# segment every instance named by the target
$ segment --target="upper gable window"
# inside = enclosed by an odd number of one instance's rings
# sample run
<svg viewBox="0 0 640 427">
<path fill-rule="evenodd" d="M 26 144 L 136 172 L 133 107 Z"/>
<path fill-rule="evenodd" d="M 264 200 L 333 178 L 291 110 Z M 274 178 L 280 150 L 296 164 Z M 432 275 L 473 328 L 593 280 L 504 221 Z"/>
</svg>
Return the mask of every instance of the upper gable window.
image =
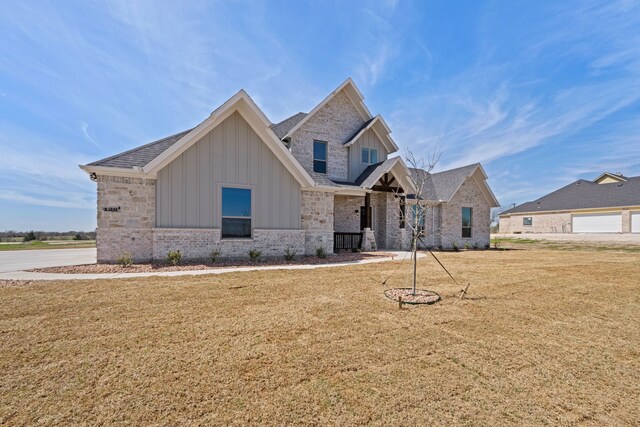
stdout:
<svg viewBox="0 0 640 427">
<path fill-rule="evenodd" d="M 361 159 L 362 163 L 369 164 L 374 164 L 378 162 L 378 160 L 377 149 L 363 148 L 362 147 L 361 155 Z"/>
<path fill-rule="evenodd" d="M 313 170 L 314 172 L 326 174 L 327 172 L 327 143 L 323 141 L 314 141 L 313 146 Z"/>
</svg>

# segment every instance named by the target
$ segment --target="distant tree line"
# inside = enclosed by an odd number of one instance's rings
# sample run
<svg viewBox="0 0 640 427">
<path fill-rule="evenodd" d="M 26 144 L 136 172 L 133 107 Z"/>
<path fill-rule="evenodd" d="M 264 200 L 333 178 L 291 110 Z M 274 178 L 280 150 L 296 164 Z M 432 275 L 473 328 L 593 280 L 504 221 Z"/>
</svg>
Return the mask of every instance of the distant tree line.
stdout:
<svg viewBox="0 0 640 427">
<path fill-rule="evenodd" d="M 43 231 L 18 231 L 10 230 L 8 231 L 0 232 L 0 242 L 17 241 L 33 241 L 37 240 L 41 241 L 54 240 L 95 240 L 96 236 L 96 232 L 94 231 L 87 232 L 83 231 L 67 231 L 63 232 Z"/>
</svg>

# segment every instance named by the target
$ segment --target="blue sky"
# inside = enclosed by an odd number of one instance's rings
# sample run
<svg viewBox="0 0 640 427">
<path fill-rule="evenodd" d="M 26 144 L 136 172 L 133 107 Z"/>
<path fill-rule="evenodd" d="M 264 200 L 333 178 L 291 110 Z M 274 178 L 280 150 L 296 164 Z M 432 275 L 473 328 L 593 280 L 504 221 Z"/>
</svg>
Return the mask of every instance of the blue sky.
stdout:
<svg viewBox="0 0 640 427">
<path fill-rule="evenodd" d="M 592 179 L 605 170 L 640 176 L 640 3 L 633 1 L 572 2 L 508 1 L 282 1 L 77 1 L 0 1 L 0 229 L 93 229 L 95 225 L 95 186 L 77 166 L 192 127 L 239 89 L 244 88 L 274 123 L 298 111 L 308 111 L 349 75 L 359 86 L 372 113 L 384 115 L 399 145 L 426 156 L 437 145 L 442 152 L 438 170 L 482 161 L 490 177 L 490 184 L 503 205 L 531 200 L 579 178 Z"/>
</svg>

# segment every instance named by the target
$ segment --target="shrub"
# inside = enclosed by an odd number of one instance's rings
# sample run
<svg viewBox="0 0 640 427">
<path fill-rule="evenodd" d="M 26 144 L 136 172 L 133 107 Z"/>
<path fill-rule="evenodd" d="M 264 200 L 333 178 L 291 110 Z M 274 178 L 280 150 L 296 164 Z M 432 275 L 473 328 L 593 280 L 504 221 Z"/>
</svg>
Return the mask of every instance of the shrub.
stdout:
<svg viewBox="0 0 640 427">
<path fill-rule="evenodd" d="M 290 261 L 294 259 L 296 255 L 296 253 L 297 252 L 293 251 L 290 247 L 285 250 L 284 259 L 288 261 Z"/>
<path fill-rule="evenodd" d="M 493 241 L 494 249 L 498 249 L 499 248 L 499 244 L 498 239 L 494 239 Z"/>
<path fill-rule="evenodd" d="M 467 243 L 464 244 L 464 249 L 466 250 L 470 249 L 470 245 Z"/>
<path fill-rule="evenodd" d="M 167 255 L 167 262 L 172 265 L 176 265 L 180 264 L 182 257 L 180 250 L 176 250 L 178 251 L 169 251 Z"/>
<path fill-rule="evenodd" d="M 361 252 L 361 249 L 359 248 L 352 248 L 352 253 L 357 253 Z"/>
<path fill-rule="evenodd" d="M 38 239 L 33 230 L 31 231 L 30 231 L 24 236 L 23 241 L 26 242 L 38 240 Z"/>
<path fill-rule="evenodd" d="M 256 249 L 251 249 L 248 254 L 249 254 L 249 258 L 253 261 L 258 261 L 262 255 L 261 251 Z"/>
<path fill-rule="evenodd" d="M 322 247 L 320 247 L 316 249 L 316 255 L 317 257 L 322 259 L 326 258 L 327 255 L 325 249 Z"/>
<path fill-rule="evenodd" d="M 125 252 L 117 258 L 116 259 L 117 264 L 118 264 L 123 267 L 130 267 L 133 263 L 133 259 L 131 253 L 127 252 Z"/>
<path fill-rule="evenodd" d="M 220 251 L 217 249 L 212 251 L 211 251 L 209 255 L 209 260 L 211 263 L 215 263 L 220 255 Z"/>
<path fill-rule="evenodd" d="M 473 249 L 477 250 L 479 247 L 479 243 L 476 241 L 474 241 L 473 245 Z"/>
<path fill-rule="evenodd" d="M 459 248 L 458 244 L 456 242 L 452 242 L 452 248 L 455 252 L 459 252 L 460 249 Z"/>
</svg>

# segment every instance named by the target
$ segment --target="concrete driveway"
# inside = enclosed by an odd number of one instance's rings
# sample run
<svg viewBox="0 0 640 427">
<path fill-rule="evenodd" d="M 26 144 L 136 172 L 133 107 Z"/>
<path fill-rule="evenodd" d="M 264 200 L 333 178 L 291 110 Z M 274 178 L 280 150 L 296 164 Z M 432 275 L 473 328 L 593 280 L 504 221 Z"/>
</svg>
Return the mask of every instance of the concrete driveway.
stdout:
<svg viewBox="0 0 640 427">
<path fill-rule="evenodd" d="M 77 249 L 59 249 L 0 251 L 0 273 L 7 272 L 11 272 L 36 268 L 63 266 L 86 264 L 96 263 L 96 248 L 79 248 Z"/>
</svg>

